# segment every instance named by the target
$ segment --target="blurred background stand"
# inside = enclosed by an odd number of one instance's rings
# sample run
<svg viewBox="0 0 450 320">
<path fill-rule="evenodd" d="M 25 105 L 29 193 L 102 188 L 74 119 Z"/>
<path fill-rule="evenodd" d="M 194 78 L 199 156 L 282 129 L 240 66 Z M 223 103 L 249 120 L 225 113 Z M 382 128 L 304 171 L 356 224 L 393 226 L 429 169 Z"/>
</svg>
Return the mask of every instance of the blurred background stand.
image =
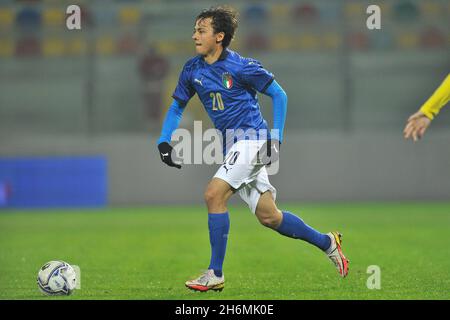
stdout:
<svg viewBox="0 0 450 320">
<path fill-rule="evenodd" d="M 450 200 L 450 112 L 445 107 L 434 121 L 422 142 L 415 144 L 403 140 L 402 133 L 407 117 L 421 106 L 450 71 L 450 3 L 445 0 L 403 0 L 393 1 L 329 0 L 244 1 L 236 0 L 229 3 L 240 12 L 239 28 L 230 49 L 261 61 L 264 67 L 271 71 L 288 94 L 289 102 L 280 172 L 270 180 L 280 189 L 281 201 L 359 201 Z M 73 2 L 68 0 L 4 1 L 0 4 L 0 159 L 44 157 L 43 158 L 104 156 L 107 170 L 107 205 L 122 205 L 188 203 L 202 203 L 204 185 L 216 171 L 216 166 L 196 165 L 175 172 L 161 163 L 155 147 L 163 119 L 184 63 L 196 53 L 191 37 L 195 18 L 202 9 L 223 3 L 219 1 L 105 0 L 81 1 L 82 30 L 68 30 L 65 25 L 66 9 Z M 194 96 L 184 112 L 181 126 L 192 131 L 194 120 L 202 120 L 203 130 L 212 126 L 198 98 Z M 381 30 L 368 30 L 366 8 L 372 4 L 379 5 L 381 10 Z M 272 108 L 270 99 L 263 95 L 258 95 L 263 115 L 271 124 Z M 9 180 L 9 204 L 14 203 L 18 186 Z"/>
</svg>

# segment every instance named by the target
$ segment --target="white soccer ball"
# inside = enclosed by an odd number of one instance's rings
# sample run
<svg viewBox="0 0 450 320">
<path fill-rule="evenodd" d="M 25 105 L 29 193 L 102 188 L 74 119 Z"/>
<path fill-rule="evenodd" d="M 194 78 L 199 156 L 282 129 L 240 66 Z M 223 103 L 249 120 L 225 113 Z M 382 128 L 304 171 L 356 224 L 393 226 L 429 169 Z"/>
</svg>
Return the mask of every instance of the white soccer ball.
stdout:
<svg viewBox="0 0 450 320">
<path fill-rule="evenodd" d="M 63 261 L 50 261 L 42 266 L 38 273 L 37 282 L 39 288 L 44 294 L 49 295 L 70 295 L 75 288 L 77 281 L 76 277 L 76 273 L 72 266 L 67 263 Z"/>
</svg>

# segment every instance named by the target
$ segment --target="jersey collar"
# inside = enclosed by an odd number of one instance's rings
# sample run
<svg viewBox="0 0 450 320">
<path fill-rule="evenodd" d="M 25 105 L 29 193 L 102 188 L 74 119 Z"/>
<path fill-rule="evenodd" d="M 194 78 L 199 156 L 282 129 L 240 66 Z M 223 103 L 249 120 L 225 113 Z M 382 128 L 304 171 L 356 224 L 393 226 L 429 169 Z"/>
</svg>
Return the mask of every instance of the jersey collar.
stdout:
<svg viewBox="0 0 450 320">
<path fill-rule="evenodd" d="M 219 61 L 225 60 L 228 56 L 230 52 L 228 48 L 227 48 L 223 50 L 217 61 L 213 63 L 213 64 Z M 202 61 L 206 64 L 207 64 L 205 60 L 204 61 L 204 57 L 201 57 Z"/>
<path fill-rule="evenodd" d="M 229 51 L 226 47 L 222 52 L 218 59 L 218 61 L 223 60 L 224 60 L 228 57 L 229 53 Z"/>
</svg>

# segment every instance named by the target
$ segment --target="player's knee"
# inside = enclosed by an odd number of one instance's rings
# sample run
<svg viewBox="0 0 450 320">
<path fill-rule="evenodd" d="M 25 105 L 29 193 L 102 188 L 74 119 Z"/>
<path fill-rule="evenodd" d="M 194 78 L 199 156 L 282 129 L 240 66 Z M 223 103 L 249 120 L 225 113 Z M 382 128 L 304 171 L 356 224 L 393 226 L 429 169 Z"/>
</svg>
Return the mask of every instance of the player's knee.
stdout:
<svg viewBox="0 0 450 320">
<path fill-rule="evenodd" d="M 215 196 L 214 191 L 209 189 L 207 189 L 204 193 L 204 200 L 206 204 L 211 203 L 213 200 Z"/>
<path fill-rule="evenodd" d="M 264 226 L 273 229 L 275 229 L 279 227 L 282 218 L 279 215 L 277 211 L 276 213 L 270 214 L 272 213 L 267 214 L 263 214 L 257 215 L 259 222 Z"/>
<path fill-rule="evenodd" d="M 207 205 L 210 206 L 219 204 L 223 202 L 222 196 L 218 190 L 212 187 L 208 187 L 204 194 L 204 199 Z"/>
</svg>

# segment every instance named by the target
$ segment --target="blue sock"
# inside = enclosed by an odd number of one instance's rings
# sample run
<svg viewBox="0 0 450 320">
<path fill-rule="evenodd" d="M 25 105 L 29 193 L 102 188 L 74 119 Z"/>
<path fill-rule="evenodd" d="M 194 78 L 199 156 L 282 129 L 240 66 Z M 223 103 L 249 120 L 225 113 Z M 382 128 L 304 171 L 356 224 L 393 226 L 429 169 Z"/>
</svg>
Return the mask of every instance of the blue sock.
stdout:
<svg viewBox="0 0 450 320">
<path fill-rule="evenodd" d="M 314 245 L 324 251 L 330 247 L 331 243 L 331 239 L 325 234 L 323 234 L 315 230 L 303 222 L 303 220 L 295 215 L 287 211 L 282 211 L 283 218 L 281 223 L 277 230 L 281 234 L 293 238 L 297 239 L 301 239 L 309 243 Z"/>
<path fill-rule="evenodd" d="M 210 239 L 211 249 L 211 257 L 210 264 L 208 269 L 213 269 L 216 276 L 221 277 L 222 275 L 222 268 L 226 250 L 228 235 L 230 224 L 228 212 L 224 212 L 226 213 L 214 214 L 208 213 L 208 223 Z"/>
</svg>

